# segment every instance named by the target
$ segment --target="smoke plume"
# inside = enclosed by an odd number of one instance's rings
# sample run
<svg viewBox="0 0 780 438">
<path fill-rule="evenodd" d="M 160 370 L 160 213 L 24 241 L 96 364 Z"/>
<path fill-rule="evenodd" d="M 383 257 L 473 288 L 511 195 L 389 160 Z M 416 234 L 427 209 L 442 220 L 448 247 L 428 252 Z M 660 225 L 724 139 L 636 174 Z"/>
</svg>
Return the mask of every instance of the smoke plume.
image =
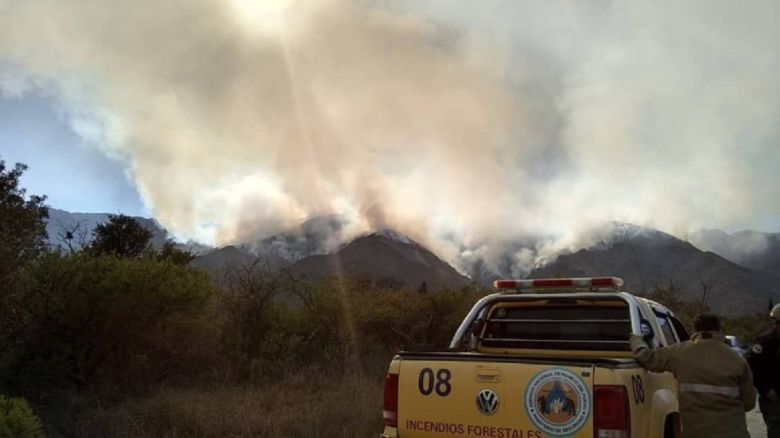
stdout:
<svg viewBox="0 0 780 438">
<path fill-rule="evenodd" d="M 696 227 L 771 227 L 780 213 L 780 189 L 773 178 L 780 159 L 780 107 L 778 2 L 754 2 L 747 6 L 725 1 L 649 3 L 609 2 L 414 2 L 392 4 L 355 0 L 264 0 L 110 1 L 0 0 L 0 89 L 5 96 L 41 93 L 57 97 L 73 129 L 88 143 L 127 163 L 128 174 L 158 221 L 181 238 L 219 244 L 242 242 L 267 236 L 312 217 L 334 214 L 347 218 L 347 234 L 391 227 L 434 247 L 440 255 L 464 269 L 478 261 L 509 265 L 520 275 L 532 265 L 563 250 L 587 247 L 600 239 L 600 224 L 615 220 L 654 226 L 681 236 Z"/>
</svg>

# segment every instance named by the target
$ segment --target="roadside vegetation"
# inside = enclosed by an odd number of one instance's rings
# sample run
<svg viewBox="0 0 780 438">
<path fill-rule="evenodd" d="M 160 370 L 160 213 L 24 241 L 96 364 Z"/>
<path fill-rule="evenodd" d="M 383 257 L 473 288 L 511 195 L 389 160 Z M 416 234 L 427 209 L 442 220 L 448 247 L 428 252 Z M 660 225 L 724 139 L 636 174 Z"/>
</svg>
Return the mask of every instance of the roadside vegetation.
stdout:
<svg viewBox="0 0 780 438">
<path fill-rule="evenodd" d="M 702 298 L 697 301 L 685 300 L 674 281 L 654 285 L 647 297 L 664 305 L 674 312 L 692 333 L 693 321 L 697 314 L 712 311 L 707 304 L 706 294 L 703 294 Z M 723 334 L 736 336 L 744 342 L 750 342 L 770 327 L 768 315 L 774 304 L 769 300 L 766 313 L 736 317 L 720 317 Z"/>
<path fill-rule="evenodd" d="M 381 431 L 382 384 L 388 362 L 397 350 L 444 349 L 464 314 L 485 291 L 471 288 L 433 293 L 401 289 L 369 281 L 326 281 L 314 284 L 304 282 L 285 271 L 270 271 L 261 263 L 236 267 L 214 278 L 189 266 L 193 255 L 169 243 L 157 250 L 150 245 L 151 235 L 132 218 L 118 214 L 99 226 L 86 244 L 57 248 L 47 247 L 45 226 L 47 212 L 44 197 L 28 196 L 18 184 L 25 166 L 9 169 L 0 161 L 0 412 L 0 436 L 175 437 L 249 436 L 284 437 L 366 437 Z M 679 300 L 673 288 L 657 288 L 653 297 L 669 305 L 690 322 L 696 305 Z M 729 330 L 748 339 L 763 327 L 763 318 L 726 321 Z"/>
</svg>

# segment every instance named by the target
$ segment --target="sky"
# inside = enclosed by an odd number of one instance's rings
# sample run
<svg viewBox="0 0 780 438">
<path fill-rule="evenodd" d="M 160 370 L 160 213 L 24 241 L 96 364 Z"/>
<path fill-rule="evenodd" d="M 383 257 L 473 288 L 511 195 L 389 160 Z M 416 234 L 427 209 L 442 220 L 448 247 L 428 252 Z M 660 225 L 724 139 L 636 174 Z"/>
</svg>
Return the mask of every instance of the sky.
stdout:
<svg viewBox="0 0 780 438">
<path fill-rule="evenodd" d="M 394 227 L 433 248 L 446 259 L 494 259 L 527 238 L 539 243 L 514 255 L 519 264 L 562 251 L 586 247 L 599 240 L 604 223 L 620 221 L 655 227 L 682 237 L 699 228 L 780 230 L 780 189 L 775 176 L 780 159 L 780 50 L 779 3 L 772 1 L 613 2 L 523 1 L 238 0 L 136 1 L 79 0 L 66 4 L 54 0 L 0 1 L 0 156 L 7 161 L 23 161 L 32 166 L 24 180 L 31 192 L 48 194 L 52 206 L 77 211 L 118 211 L 152 216 L 180 238 L 223 245 L 267 236 L 317 215 L 336 213 L 348 219 L 352 233 Z"/>
<path fill-rule="evenodd" d="M 0 158 L 8 164 L 20 162 L 28 165 L 28 170 L 23 174 L 22 185 L 29 194 L 46 194 L 48 205 L 73 212 L 99 212 L 122 213 L 139 216 L 149 215 L 132 181 L 127 177 L 122 163 L 106 156 L 99 150 L 84 144 L 79 137 L 62 118 L 57 109 L 57 103 L 43 96 L 5 97 L 0 99 Z"/>
</svg>

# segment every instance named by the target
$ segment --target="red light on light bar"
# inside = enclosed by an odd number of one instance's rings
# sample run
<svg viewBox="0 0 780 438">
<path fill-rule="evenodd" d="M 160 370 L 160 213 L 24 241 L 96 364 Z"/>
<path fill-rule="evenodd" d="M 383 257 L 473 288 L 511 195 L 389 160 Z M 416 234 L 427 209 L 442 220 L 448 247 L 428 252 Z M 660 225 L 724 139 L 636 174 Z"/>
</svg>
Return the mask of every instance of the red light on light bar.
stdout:
<svg viewBox="0 0 780 438">
<path fill-rule="evenodd" d="M 591 286 L 615 287 L 619 287 L 623 285 L 622 279 L 615 277 L 597 277 L 595 278 L 591 278 Z"/>
<path fill-rule="evenodd" d="M 494 283 L 494 287 L 497 289 L 513 289 L 517 288 L 516 283 L 518 282 L 515 280 L 496 280 Z"/>
<path fill-rule="evenodd" d="M 576 286 L 573 279 L 565 278 L 558 278 L 554 279 L 541 279 L 533 280 L 532 283 L 533 287 L 538 288 L 568 287 Z"/>
<path fill-rule="evenodd" d="M 537 289 L 570 288 L 613 288 L 617 289 L 623 285 L 623 280 L 617 277 L 594 277 L 590 278 L 560 278 L 538 279 L 516 280 L 498 280 L 494 282 L 495 289 L 514 289 L 518 290 Z"/>
</svg>

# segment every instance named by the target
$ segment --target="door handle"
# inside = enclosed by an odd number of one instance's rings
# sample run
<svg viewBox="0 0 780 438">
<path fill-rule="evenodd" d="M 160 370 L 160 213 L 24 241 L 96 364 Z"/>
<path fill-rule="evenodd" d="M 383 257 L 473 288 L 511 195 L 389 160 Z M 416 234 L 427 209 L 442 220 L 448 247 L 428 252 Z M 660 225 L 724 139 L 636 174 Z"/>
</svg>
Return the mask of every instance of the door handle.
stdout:
<svg viewBox="0 0 780 438">
<path fill-rule="evenodd" d="M 501 370 L 498 368 L 491 368 L 480 366 L 476 366 L 476 380 L 480 382 L 489 382 L 493 383 L 501 381 Z"/>
</svg>

